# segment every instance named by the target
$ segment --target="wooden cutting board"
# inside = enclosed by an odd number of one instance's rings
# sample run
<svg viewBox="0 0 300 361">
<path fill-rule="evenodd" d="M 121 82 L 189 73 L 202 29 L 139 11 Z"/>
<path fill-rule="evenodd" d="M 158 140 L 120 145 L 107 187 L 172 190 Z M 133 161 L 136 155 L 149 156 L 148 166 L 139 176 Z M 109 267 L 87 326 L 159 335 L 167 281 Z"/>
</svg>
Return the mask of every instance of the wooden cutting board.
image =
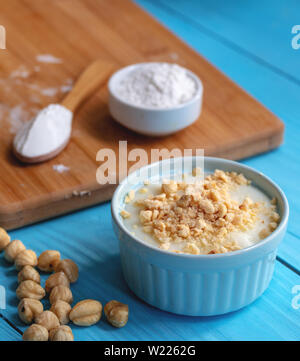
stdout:
<svg viewBox="0 0 300 361">
<path fill-rule="evenodd" d="M 282 122 L 274 115 L 230 80 L 203 58 L 132 2 L 121 0 L 54 0 L 50 1 L 32 0 L 0 0 L 0 24 L 5 26 L 7 37 L 7 50 L 0 50 L 0 166 L 1 170 L 0 185 L 0 225 L 8 229 L 15 228 L 110 199 L 115 186 L 99 185 L 96 181 L 96 171 L 100 164 L 96 160 L 97 151 L 105 147 L 117 150 L 119 140 L 128 140 L 128 151 L 133 148 L 142 148 L 149 152 L 151 148 L 184 149 L 205 148 L 205 154 L 234 159 L 239 159 L 272 149 L 281 143 L 284 129 Z M 53 160 L 44 164 L 29 166 L 22 165 L 11 155 L 11 142 L 16 130 L 38 110 L 52 102 L 60 102 L 71 83 L 90 62 L 98 58 L 114 61 L 120 67 L 133 63 L 148 61 L 160 61 L 175 62 L 190 69 L 200 76 L 204 85 L 204 99 L 202 115 L 195 124 L 177 134 L 162 138 L 151 138 L 135 134 L 113 121 L 109 115 L 107 105 L 107 89 L 102 89 L 83 106 L 75 119 L 72 141 L 63 153 Z M 60 173 L 52 167 L 59 164 L 69 167 L 68 171 Z M 42 62 L 50 58 L 36 57 L 42 54 L 53 55 L 51 63 Z"/>
</svg>

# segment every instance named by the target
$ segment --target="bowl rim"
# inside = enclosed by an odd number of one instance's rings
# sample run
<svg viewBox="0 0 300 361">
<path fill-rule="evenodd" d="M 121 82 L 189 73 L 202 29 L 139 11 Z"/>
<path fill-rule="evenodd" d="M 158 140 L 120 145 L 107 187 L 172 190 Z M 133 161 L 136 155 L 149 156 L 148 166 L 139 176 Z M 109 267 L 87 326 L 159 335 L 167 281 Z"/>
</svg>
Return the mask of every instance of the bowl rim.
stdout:
<svg viewBox="0 0 300 361">
<path fill-rule="evenodd" d="M 235 161 L 216 157 L 204 157 L 204 169 L 205 167 L 205 160 L 212 161 L 218 161 L 228 165 L 235 164 L 261 177 L 277 190 L 281 198 L 283 205 L 283 210 L 281 220 L 277 228 L 268 236 L 263 240 L 240 250 L 224 253 L 204 255 L 202 254 L 198 255 L 182 253 L 177 253 L 166 250 L 164 250 L 142 241 L 128 230 L 123 223 L 119 221 L 118 214 L 119 205 L 117 202 L 118 196 L 126 182 L 128 177 L 136 172 L 149 167 L 155 167 L 157 164 L 169 161 L 171 159 L 166 159 L 151 163 L 138 169 L 122 180 L 122 181 L 115 190 L 111 203 L 111 212 L 113 220 L 115 221 L 117 225 L 124 233 L 141 246 L 145 247 L 152 251 L 172 257 L 199 259 L 216 259 L 232 257 L 247 253 L 262 247 L 267 243 L 271 242 L 278 235 L 284 230 L 287 225 L 289 214 L 289 207 L 287 199 L 280 187 L 267 176 L 251 167 Z M 190 156 L 188 157 L 176 157 L 172 159 L 173 161 L 184 158 L 197 158 L 197 156 Z"/>
<path fill-rule="evenodd" d="M 203 93 L 203 84 L 201 80 L 195 73 L 188 69 L 176 63 L 164 62 L 140 62 L 142 63 L 137 63 L 126 66 L 120 69 L 113 73 L 109 79 L 108 83 L 108 87 L 109 95 L 115 98 L 119 102 L 124 105 L 130 107 L 134 109 L 147 111 L 160 112 L 166 112 L 181 109 L 187 107 L 197 101 L 201 100 Z M 149 64 L 168 64 L 177 65 L 184 69 L 194 80 L 196 82 L 197 90 L 191 99 L 186 102 L 171 107 L 165 108 L 167 107 L 158 108 L 152 107 L 148 107 L 131 103 L 121 98 L 115 91 L 113 85 L 116 80 L 115 79 L 123 73 L 128 72 L 132 69 L 132 70 Z"/>
</svg>

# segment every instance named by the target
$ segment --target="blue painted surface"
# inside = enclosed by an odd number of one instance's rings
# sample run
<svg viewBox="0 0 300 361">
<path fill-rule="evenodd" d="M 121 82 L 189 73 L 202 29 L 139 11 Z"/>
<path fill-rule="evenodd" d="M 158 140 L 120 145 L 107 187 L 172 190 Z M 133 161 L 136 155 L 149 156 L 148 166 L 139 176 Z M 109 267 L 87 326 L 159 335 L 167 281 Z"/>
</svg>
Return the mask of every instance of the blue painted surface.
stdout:
<svg viewBox="0 0 300 361">
<path fill-rule="evenodd" d="M 0 340 L 13 341 L 19 340 L 21 336 L 20 335 L 13 327 L 10 327 L 4 319 L 0 318 L 0 329 L 1 335 Z"/>
<path fill-rule="evenodd" d="M 110 204 L 95 207 L 19 230 L 12 232 L 13 238 L 22 238 L 26 247 L 34 249 L 38 253 L 48 248 L 58 249 L 64 257 L 72 258 L 80 267 L 80 280 L 71 287 L 75 302 L 85 298 L 95 298 L 104 303 L 111 299 L 117 299 L 123 302 L 128 303 L 131 311 L 130 320 L 124 329 L 115 329 L 103 320 L 96 325 L 88 328 L 72 327 L 76 340 L 251 340 L 255 339 L 264 340 L 299 340 L 300 311 L 292 308 L 291 303 L 293 295 L 291 291 L 293 286 L 300 283 L 299 276 L 277 261 L 275 267 L 275 274 L 270 286 L 264 294 L 251 305 L 239 311 L 224 316 L 212 317 L 197 317 L 179 316 L 158 310 L 139 300 L 128 288 L 123 279 L 119 255 L 118 241 L 113 234 L 110 219 Z M 23 332 L 26 328 L 18 318 L 16 307 L 18 303 L 15 294 L 17 273 L 14 267 L 0 257 L 0 269 L 4 270 L 0 275 L 0 284 L 5 284 L 7 291 L 7 309 L 0 312 Z M 42 284 L 46 279 L 48 275 L 42 275 Z M 1 332 L 0 339 L 5 339 L 6 335 Z M 22 338 L 16 333 L 15 339 Z"/>
<path fill-rule="evenodd" d="M 236 82 L 264 104 L 284 121 L 286 126 L 285 144 L 277 150 L 243 161 L 247 164 L 265 173 L 281 186 L 289 199 L 291 214 L 287 235 L 279 250 L 279 254 L 285 265 L 277 261 L 274 276 L 270 286 L 260 299 L 245 309 L 228 315 L 208 318 L 176 316 L 150 307 L 138 299 L 128 290 L 121 273 L 118 244 L 113 232 L 110 217 L 110 207 L 108 203 L 12 232 L 12 237 L 21 239 L 27 247 L 39 253 L 46 249 L 59 249 L 64 257 L 72 258 L 80 265 L 80 281 L 72 286 L 75 302 L 85 298 L 96 298 L 104 303 L 113 298 L 128 303 L 132 312 L 127 326 L 120 330 L 114 329 L 103 320 L 93 327 L 88 328 L 72 327 L 76 340 L 300 340 L 300 310 L 292 308 L 292 287 L 300 282 L 299 272 L 300 268 L 300 229 L 299 216 L 300 206 L 299 131 L 300 105 L 299 70 L 300 50 L 296 51 L 291 48 L 291 27 L 299 21 L 300 4 L 297 0 L 283 1 L 260 0 L 239 2 L 234 1 L 208 0 L 197 1 L 137 0 L 139 4 L 151 13 Z M 7 288 L 7 309 L 0 312 L 20 330 L 25 330 L 16 313 L 16 271 L 0 257 L 0 284 Z M 18 340 L 21 336 L 0 317 L 0 340 Z"/>
</svg>

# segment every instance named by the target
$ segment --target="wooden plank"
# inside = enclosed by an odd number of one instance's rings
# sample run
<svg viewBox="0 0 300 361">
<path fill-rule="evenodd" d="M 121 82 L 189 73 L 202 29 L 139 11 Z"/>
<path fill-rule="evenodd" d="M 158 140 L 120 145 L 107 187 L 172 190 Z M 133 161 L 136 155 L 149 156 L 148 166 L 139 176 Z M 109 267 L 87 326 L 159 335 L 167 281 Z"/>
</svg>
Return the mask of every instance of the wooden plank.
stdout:
<svg viewBox="0 0 300 361">
<path fill-rule="evenodd" d="M 112 228 L 107 216 L 110 211 L 110 204 L 105 204 L 59 218 L 11 232 L 12 237 L 21 239 L 27 247 L 35 250 L 38 254 L 47 249 L 58 249 L 64 258 L 72 258 L 79 266 L 80 273 L 79 281 L 71 287 L 74 297 L 74 302 L 87 298 L 97 299 L 104 303 L 112 299 L 117 299 L 129 304 L 130 310 L 130 319 L 125 328 L 115 329 L 106 323 L 104 316 L 96 326 L 84 328 L 71 325 L 76 340 L 219 340 L 300 340 L 300 311 L 292 308 L 291 303 L 293 296 L 292 287 L 300 282 L 299 276 L 276 261 L 275 274 L 270 286 L 263 296 L 250 306 L 240 311 L 223 316 L 213 317 L 187 317 L 174 315 L 154 308 L 141 301 L 128 289 L 122 276 L 119 254 L 118 242 L 113 233 Z M 26 328 L 19 319 L 16 308 L 18 303 L 15 294 L 17 273 L 12 266 L 8 265 L 0 254 L 0 284 L 5 286 L 7 290 L 7 309 L 2 313 L 22 331 Z M 43 274 L 42 279 L 43 285 L 47 276 Z M 47 308 L 49 303 L 45 302 Z"/>
<path fill-rule="evenodd" d="M 189 128 L 177 134 L 159 139 L 139 136 L 112 121 L 107 110 L 107 92 L 104 88 L 84 106 L 76 116 L 72 141 L 63 153 L 48 163 L 35 166 L 22 166 L 11 156 L 10 147 L 12 136 L 9 120 L 3 117 L 0 124 L 3 130 L 0 135 L 0 165 L 5 176 L 0 178 L 0 225 L 10 229 L 109 199 L 113 189 L 98 186 L 95 177 L 97 167 L 96 154 L 100 148 L 111 148 L 118 151 L 118 140 L 128 140 L 128 149 L 144 147 L 149 153 L 151 148 L 186 149 L 205 148 L 206 154 L 235 158 L 241 158 L 274 148 L 282 141 L 283 126 L 279 119 L 248 95 L 205 60 L 131 2 L 119 0 L 106 1 L 80 0 L 51 1 L 46 6 L 39 0 L 10 1 L 0 0 L 1 10 L 0 21 L 7 29 L 8 38 L 6 51 L 0 52 L 2 85 L 0 95 L 4 103 L 10 105 L 22 104 L 29 114 L 33 107 L 41 108 L 51 102 L 59 101 L 63 95 L 60 91 L 51 98 L 34 93 L 32 87 L 57 87 L 70 78 L 74 79 L 90 61 L 99 57 L 116 62 L 119 66 L 147 60 L 172 61 L 172 54 L 179 55 L 178 62 L 199 74 L 203 81 L 205 90 L 203 113 L 198 121 Z M 35 56 L 42 53 L 52 54 L 64 61 L 60 64 L 38 64 Z M 29 71 L 29 77 L 16 83 L 10 73 L 23 64 Z M 51 168 L 56 164 L 63 164 L 70 167 L 70 171 L 60 175 Z M 90 196 L 80 197 L 73 195 L 82 190 L 89 191 Z M 39 72 L 35 71 L 37 64 L 41 68 Z M 31 100 L 35 94 L 35 103 Z"/>
<path fill-rule="evenodd" d="M 278 254 L 299 271 L 300 248 L 298 247 L 300 235 L 300 227 L 298 216 L 300 209 L 300 183 L 296 181 L 300 174 L 298 156 L 300 149 L 298 124 L 300 115 L 299 106 L 300 99 L 299 86 L 266 66 L 258 63 L 244 54 L 234 51 L 225 44 L 209 36 L 181 17 L 167 11 L 165 7 L 159 7 L 157 2 L 153 3 L 145 0 L 139 0 L 138 3 L 155 15 L 167 26 L 203 55 L 217 67 L 269 108 L 285 122 L 286 134 L 284 144 L 278 150 L 244 160 L 243 163 L 257 169 L 273 179 L 284 191 L 288 199 L 290 206 L 289 232 L 294 236 L 288 234 L 281 245 Z M 237 9 L 233 14 L 236 18 L 242 17 L 243 9 Z M 284 49 L 278 48 L 279 52 L 283 58 Z M 193 19 L 197 21 L 197 16 Z"/>
</svg>

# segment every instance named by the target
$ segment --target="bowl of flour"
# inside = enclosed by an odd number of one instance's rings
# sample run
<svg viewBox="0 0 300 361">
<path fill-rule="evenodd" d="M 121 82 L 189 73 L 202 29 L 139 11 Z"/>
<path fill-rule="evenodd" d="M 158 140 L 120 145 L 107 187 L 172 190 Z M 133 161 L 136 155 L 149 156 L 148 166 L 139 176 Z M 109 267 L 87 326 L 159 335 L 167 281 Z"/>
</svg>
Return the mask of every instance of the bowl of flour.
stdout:
<svg viewBox="0 0 300 361">
<path fill-rule="evenodd" d="M 112 116 L 117 122 L 130 129 L 139 133 L 152 136 L 163 136 L 174 133 L 183 129 L 195 122 L 200 117 L 202 105 L 203 86 L 201 80 L 191 71 L 176 64 L 168 63 L 148 62 L 150 63 L 140 63 L 125 67 L 113 74 L 109 81 L 109 109 Z"/>
</svg>

